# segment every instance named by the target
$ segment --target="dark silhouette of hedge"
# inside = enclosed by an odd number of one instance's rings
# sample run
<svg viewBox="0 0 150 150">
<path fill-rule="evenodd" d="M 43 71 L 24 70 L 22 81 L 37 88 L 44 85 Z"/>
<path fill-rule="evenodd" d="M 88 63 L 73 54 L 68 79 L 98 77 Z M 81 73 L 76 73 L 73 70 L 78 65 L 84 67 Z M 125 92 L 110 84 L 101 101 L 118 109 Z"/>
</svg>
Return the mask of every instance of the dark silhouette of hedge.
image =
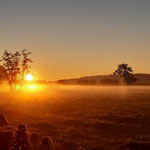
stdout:
<svg viewBox="0 0 150 150">
<path fill-rule="evenodd" d="M 88 81 L 88 84 L 91 85 L 95 85 L 96 83 L 96 81 L 92 79 Z"/>
<path fill-rule="evenodd" d="M 100 84 L 107 85 L 118 85 L 119 84 L 118 80 L 106 79 L 108 78 L 100 80 Z"/>
<path fill-rule="evenodd" d="M 57 80 L 58 84 L 66 84 L 66 80 L 58 80 L 58 82 Z"/>
<path fill-rule="evenodd" d="M 91 80 L 83 79 L 79 79 L 77 82 L 78 84 L 83 85 L 95 85 L 96 83 L 96 81 L 92 79 Z"/>
</svg>

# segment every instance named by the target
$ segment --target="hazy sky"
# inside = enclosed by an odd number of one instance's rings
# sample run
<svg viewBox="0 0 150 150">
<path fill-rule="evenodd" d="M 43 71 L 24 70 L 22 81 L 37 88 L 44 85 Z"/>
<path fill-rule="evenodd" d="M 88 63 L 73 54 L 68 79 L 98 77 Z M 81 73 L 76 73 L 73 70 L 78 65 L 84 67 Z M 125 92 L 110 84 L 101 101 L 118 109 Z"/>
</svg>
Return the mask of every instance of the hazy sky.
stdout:
<svg viewBox="0 0 150 150">
<path fill-rule="evenodd" d="M 111 74 L 116 68 L 118 63 L 129 63 L 133 68 L 136 73 L 141 72 L 150 73 L 149 63 L 150 65 L 150 0 L 8 0 L 0 0 L 0 54 L 1 56 L 4 50 L 12 51 L 26 48 L 33 52 L 32 57 L 34 61 L 32 67 L 32 71 L 36 76 L 37 79 L 45 79 L 52 80 L 90 75 L 107 74 Z"/>
</svg>

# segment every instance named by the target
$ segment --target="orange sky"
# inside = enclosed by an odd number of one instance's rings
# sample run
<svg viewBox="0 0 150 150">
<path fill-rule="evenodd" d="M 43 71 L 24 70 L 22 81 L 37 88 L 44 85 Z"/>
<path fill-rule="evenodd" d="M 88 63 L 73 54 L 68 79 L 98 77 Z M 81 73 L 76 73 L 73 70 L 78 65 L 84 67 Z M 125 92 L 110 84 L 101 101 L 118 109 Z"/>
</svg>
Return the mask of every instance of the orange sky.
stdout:
<svg viewBox="0 0 150 150">
<path fill-rule="evenodd" d="M 1 35 L 0 38 L 1 43 L 0 46 L 0 55 L 6 49 L 10 51 L 19 50 L 26 48 L 33 53 L 32 56 L 34 62 L 32 66 L 32 71 L 37 79 L 55 80 L 60 79 L 77 77 L 90 75 L 107 74 L 111 74 L 116 68 L 118 63 L 127 63 L 132 66 L 135 72 L 150 73 L 149 67 L 147 67 L 150 62 L 150 35 L 150 28 L 149 30 L 150 22 L 150 2 L 145 0 L 141 1 L 137 0 L 121 2 L 117 0 L 104 2 L 95 0 L 91 1 L 87 0 L 79 1 L 69 1 L 65 0 L 54 2 L 46 1 L 33 1 L 31 2 L 27 1 L 21 2 L 18 0 L 11 2 L 0 2 L 0 21 L 1 19 L 0 30 Z"/>
</svg>

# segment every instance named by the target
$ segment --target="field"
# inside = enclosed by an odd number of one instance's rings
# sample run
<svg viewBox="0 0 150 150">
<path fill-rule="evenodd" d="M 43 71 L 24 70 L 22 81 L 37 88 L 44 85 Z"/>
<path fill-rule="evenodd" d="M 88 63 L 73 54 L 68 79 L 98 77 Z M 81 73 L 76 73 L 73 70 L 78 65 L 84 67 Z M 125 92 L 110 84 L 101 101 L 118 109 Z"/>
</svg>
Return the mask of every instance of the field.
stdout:
<svg viewBox="0 0 150 150">
<path fill-rule="evenodd" d="M 132 147 L 133 145 L 138 147 L 138 144 L 142 145 L 146 148 L 149 144 L 150 138 L 150 87 L 148 86 L 84 86 L 74 86 L 52 85 L 42 86 L 39 90 L 27 91 L 20 93 L 9 94 L 6 90 L 1 90 L 0 97 L 0 113 L 4 115 L 10 121 L 10 126 L 0 130 L 8 130 L 15 129 L 19 123 L 25 123 L 31 134 L 31 140 L 34 150 L 38 150 L 41 137 L 48 135 L 52 137 L 55 143 L 56 149 L 65 150 L 74 150 L 78 146 L 82 146 L 89 150 L 118 150 L 123 145 L 127 146 L 128 143 Z"/>
</svg>

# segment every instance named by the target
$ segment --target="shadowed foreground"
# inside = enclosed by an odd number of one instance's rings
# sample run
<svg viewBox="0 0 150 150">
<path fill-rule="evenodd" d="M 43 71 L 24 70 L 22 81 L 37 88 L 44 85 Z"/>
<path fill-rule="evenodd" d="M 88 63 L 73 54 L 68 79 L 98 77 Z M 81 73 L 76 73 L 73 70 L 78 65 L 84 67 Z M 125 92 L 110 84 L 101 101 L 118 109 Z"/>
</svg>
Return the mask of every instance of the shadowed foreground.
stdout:
<svg viewBox="0 0 150 150">
<path fill-rule="evenodd" d="M 0 97 L 0 113 L 7 117 L 10 125 L 4 127 L 0 127 L 0 144 L 2 143 L 8 145 L 11 140 L 11 134 L 17 127 L 19 123 L 25 123 L 31 135 L 31 141 L 34 150 L 39 149 L 40 141 L 43 136 L 48 136 L 52 137 L 55 145 L 55 149 L 68 150 L 75 150 L 78 146 L 82 146 L 89 150 L 115 150 L 117 149 L 124 150 L 129 148 L 138 150 L 149 149 L 150 137 L 150 87 L 120 87 L 122 86 L 114 87 L 106 87 L 62 86 L 50 86 L 41 91 L 36 92 L 16 93 L 10 96 L 7 92 L 1 92 Z"/>
</svg>

